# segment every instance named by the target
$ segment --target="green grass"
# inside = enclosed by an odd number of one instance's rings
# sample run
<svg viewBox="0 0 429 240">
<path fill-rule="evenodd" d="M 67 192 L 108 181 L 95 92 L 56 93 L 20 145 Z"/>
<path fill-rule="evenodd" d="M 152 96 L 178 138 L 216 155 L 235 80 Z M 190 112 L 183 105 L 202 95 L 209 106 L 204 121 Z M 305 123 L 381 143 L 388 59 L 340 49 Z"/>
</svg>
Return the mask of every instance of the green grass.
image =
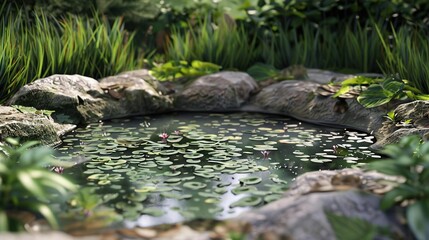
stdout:
<svg viewBox="0 0 429 240">
<path fill-rule="evenodd" d="M 181 32 L 177 30 L 173 31 L 171 38 L 171 42 L 166 54 L 168 60 L 172 60 L 176 61 L 185 60 L 189 62 L 196 60 L 214 63 L 221 66 L 225 69 L 233 69 L 244 70 L 254 63 L 260 55 L 260 51 L 257 45 L 256 37 L 249 37 L 243 27 L 229 25 L 225 22 L 221 23 L 216 27 L 214 27 L 207 19 L 200 23 L 198 27 L 189 27 L 189 31 Z"/>
<path fill-rule="evenodd" d="M 380 65 L 384 74 L 387 75 L 398 74 L 403 79 L 408 80 L 410 86 L 414 87 L 422 92 L 429 95 L 429 41 L 425 33 L 404 27 L 397 31 L 393 31 L 393 40 L 390 44 L 385 34 L 377 28 L 379 36 L 383 44 L 383 48 L 385 52 L 385 58 L 380 61 Z"/>
<path fill-rule="evenodd" d="M 132 44 L 134 34 L 123 31 L 123 22 L 119 18 L 111 24 L 97 16 L 91 19 L 70 16 L 62 19 L 55 19 L 42 12 L 32 12 L 30 16 L 22 10 L 12 11 L 9 5 L 3 4 L 0 8 L 1 17 L 0 22 L 1 29 L 0 34 L 0 103 L 5 101 L 9 98 L 22 86 L 36 79 L 55 74 L 79 74 L 96 78 L 117 74 L 122 71 L 138 68 L 142 66 L 143 59 Z"/>
</svg>

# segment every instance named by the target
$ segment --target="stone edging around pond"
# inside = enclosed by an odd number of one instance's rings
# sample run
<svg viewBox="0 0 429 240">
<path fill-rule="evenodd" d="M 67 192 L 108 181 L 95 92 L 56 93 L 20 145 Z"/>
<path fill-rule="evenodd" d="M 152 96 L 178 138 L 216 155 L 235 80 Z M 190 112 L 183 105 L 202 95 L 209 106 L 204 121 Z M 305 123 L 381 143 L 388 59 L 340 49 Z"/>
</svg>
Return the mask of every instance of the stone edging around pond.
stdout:
<svg viewBox="0 0 429 240">
<path fill-rule="evenodd" d="M 49 116 L 37 111 L 31 112 L 0 105 L 0 138 L 15 137 L 38 139 L 46 144 L 57 144 L 61 135 L 79 125 L 106 119 L 180 111 L 224 112 L 235 111 L 251 111 L 291 116 L 304 121 L 351 128 L 374 134 L 379 141 L 372 146 L 378 148 L 387 143 L 394 142 L 401 136 L 413 133 L 427 134 L 428 130 L 427 125 L 429 102 L 419 101 L 402 104 L 396 107 L 397 121 L 413 119 L 414 128 L 401 128 L 384 118 L 388 108 L 365 109 L 354 99 L 337 100 L 330 97 L 319 96 L 315 92 L 319 85 L 333 80 L 340 81 L 351 76 L 347 75 L 314 69 L 308 69 L 309 80 L 294 81 L 290 80 L 275 83 L 260 89 L 257 83 L 248 74 L 240 72 L 221 72 L 201 77 L 190 84 L 170 83 L 159 83 L 143 69 L 124 73 L 99 80 L 77 75 L 55 75 L 35 81 L 25 86 L 16 93 L 8 103 L 10 105 L 20 105 L 56 111 Z M 376 183 L 375 179 L 360 170 L 323 171 L 305 174 L 299 177 L 282 199 L 238 217 L 253 228 L 249 236 L 257 237 L 272 233 L 279 238 L 286 235 L 296 239 L 317 239 L 321 236 L 331 239 L 334 235 L 322 209 L 329 209 L 344 215 L 369 220 L 373 223 L 382 226 L 389 226 L 402 235 L 406 234 L 398 223 L 389 216 L 377 209 L 380 197 L 360 181 Z M 353 181 L 345 184 L 340 176 L 340 184 L 336 184 L 338 174 L 348 176 L 344 179 Z M 313 214 L 305 227 L 300 222 L 307 218 L 308 214 Z M 294 209 L 300 209 L 300 216 L 290 217 Z M 307 205 L 296 208 L 302 201 Z M 350 204 L 354 206 L 354 210 L 349 210 Z M 306 211 L 304 206 L 311 207 Z M 263 230 L 262 226 L 270 231 Z"/>
<path fill-rule="evenodd" d="M 395 111 L 397 121 L 409 119 L 415 124 L 411 127 L 396 126 L 393 122 L 384 118 L 389 109 L 385 107 L 367 109 L 363 107 L 354 99 L 343 99 L 339 100 L 329 97 L 320 96 L 315 93 L 318 86 L 333 81 L 340 81 L 352 76 L 315 69 L 308 69 L 308 80 L 288 80 L 272 84 L 260 89 L 254 79 L 246 73 L 225 71 L 201 77 L 190 84 L 168 83 L 160 83 L 149 74 L 147 70 L 143 69 L 124 73 L 98 80 L 78 75 L 55 75 L 34 81 L 20 89 L 9 101 L 7 105 L 19 105 L 56 111 L 51 115 L 57 123 L 84 124 L 101 120 L 139 115 L 155 114 L 176 111 L 224 112 L 233 111 L 251 111 L 291 116 L 300 120 L 315 123 L 350 128 L 374 134 L 378 141 L 373 147 L 379 148 L 386 144 L 395 142 L 402 136 L 416 133 L 423 135 L 429 132 L 428 114 L 429 101 L 417 101 L 398 105 Z M 57 144 L 59 135 L 63 134 L 66 129 L 71 129 L 69 125 L 60 129 L 46 116 L 46 125 L 58 130 L 56 134 L 48 131 L 19 131 L 19 128 L 14 128 L 14 132 L 8 131 L 9 122 L 13 123 L 17 120 L 12 115 L 7 119 L 3 119 L 0 129 L 0 140 L 10 136 L 26 138 L 34 137 L 46 144 Z M 44 116 L 28 115 L 25 122 L 39 121 Z"/>
</svg>

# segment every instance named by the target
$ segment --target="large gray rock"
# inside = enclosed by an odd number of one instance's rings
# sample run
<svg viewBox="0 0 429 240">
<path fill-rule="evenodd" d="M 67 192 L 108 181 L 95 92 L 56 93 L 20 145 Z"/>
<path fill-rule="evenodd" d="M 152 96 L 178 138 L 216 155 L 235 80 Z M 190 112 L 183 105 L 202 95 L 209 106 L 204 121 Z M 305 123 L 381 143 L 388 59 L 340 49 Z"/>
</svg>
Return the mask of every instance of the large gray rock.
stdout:
<svg viewBox="0 0 429 240">
<path fill-rule="evenodd" d="M 257 91 L 258 87 L 254 79 L 246 73 L 240 72 L 225 71 L 201 77 L 196 80 L 176 95 L 175 107 L 179 110 L 196 111 L 221 111 L 238 110 L 242 104 L 246 102 L 252 93 Z"/>
<path fill-rule="evenodd" d="M 21 112 L 15 108 L 4 106 L 0 106 L 0 141 L 3 141 L 5 138 L 10 137 L 19 138 L 24 141 L 29 140 L 37 140 L 44 144 L 51 145 L 55 145 L 60 143 L 60 136 L 76 127 L 75 125 L 67 124 L 59 124 L 54 122 L 53 119 L 45 115 L 36 113 Z"/>
<path fill-rule="evenodd" d="M 162 90 L 158 89 L 163 87 L 153 79 L 146 79 L 145 70 L 138 70 L 102 79 L 100 83 L 96 80 L 88 77 L 77 75 L 55 75 L 37 80 L 23 87 L 13 96 L 9 102 L 10 105 L 17 105 L 30 106 L 39 109 L 46 109 L 55 111 L 52 116 L 56 119 L 60 121 L 65 118 L 76 124 L 94 122 L 103 119 L 108 119 L 129 116 L 139 114 L 159 113 L 171 109 L 173 103 L 168 96 L 164 96 Z"/>
<path fill-rule="evenodd" d="M 362 106 L 354 99 L 342 99 L 340 100 L 329 97 L 320 96 L 316 94 L 316 89 L 321 85 L 310 81 L 285 81 L 271 85 L 261 90 L 256 96 L 251 99 L 250 103 L 241 109 L 246 110 L 289 115 L 296 118 L 302 120 L 315 123 L 333 125 L 337 126 L 348 127 L 369 133 L 374 132 L 381 127 L 385 113 L 379 109 L 367 109 Z"/>
<path fill-rule="evenodd" d="M 104 78 L 100 80 L 100 87 L 106 91 L 112 97 L 116 99 L 121 109 L 123 109 L 123 116 L 142 115 L 146 114 L 161 113 L 172 110 L 173 106 L 173 102 L 170 96 L 166 95 L 167 89 L 150 75 L 146 69 L 125 72 L 118 75 Z"/>
<path fill-rule="evenodd" d="M 393 232 L 395 236 L 405 237 L 408 233 L 396 218 L 394 213 L 401 209 L 393 209 L 388 212 L 381 211 L 379 206 L 381 197 L 370 192 L 388 191 L 390 185 L 379 181 L 399 181 L 399 179 L 378 173 L 351 169 L 344 170 L 311 172 L 299 176 L 282 198 L 259 209 L 247 212 L 237 217 L 235 220 L 250 225 L 248 239 L 292 239 L 296 240 L 327 239 L 337 239 L 330 223 L 327 218 L 326 212 L 348 217 L 361 219 L 375 225 L 386 228 Z"/>
<path fill-rule="evenodd" d="M 104 98 L 104 92 L 101 88 L 96 80 L 88 77 L 77 75 L 54 75 L 41 79 L 39 79 L 21 88 L 10 100 L 8 104 L 15 105 L 30 106 L 39 109 L 55 110 L 53 117 L 63 118 L 67 117 L 71 122 L 76 124 L 96 121 L 105 117 L 106 113 L 116 112 L 117 107 L 114 101 Z"/>
</svg>

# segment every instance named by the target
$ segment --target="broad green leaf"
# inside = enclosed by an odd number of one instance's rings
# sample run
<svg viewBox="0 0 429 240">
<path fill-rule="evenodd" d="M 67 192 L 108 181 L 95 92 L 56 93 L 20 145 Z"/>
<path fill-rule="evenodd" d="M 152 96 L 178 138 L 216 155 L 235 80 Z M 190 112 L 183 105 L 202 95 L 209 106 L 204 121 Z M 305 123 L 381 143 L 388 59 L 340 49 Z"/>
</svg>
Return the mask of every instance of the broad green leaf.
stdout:
<svg viewBox="0 0 429 240">
<path fill-rule="evenodd" d="M 77 190 L 77 189 L 76 185 L 69 180 L 63 176 L 43 169 L 33 169 L 35 170 L 30 170 L 28 171 L 31 177 L 36 178 L 42 178 L 48 181 L 50 181 L 54 182 L 58 185 L 65 188 L 73 191 Z"/>
<path fill-rule="evenodd" d="M 408 224 L 410 227 L 412 231 L 418 240 L 425 240 L 429 239 L 429 200 L 425 198 L 425 200 L 418 201 L 411 205 L 407 207 L 407 211 L 406 213 Z"/>
<path fill-rule="evenodd" d="M 332 98 L 336 98 L 340 96 L 341 95 L 345 94 L 345 93 L 349 92 L 350 88 L 350 85 L 342 85 L 340 89 L 332 96 Z"/>
<path fill-rule="evenodd" d="M 359 97 L 357 98 L 358 102 L 364 106 L 364 107 L 369 108 L 377 107 L 387 103 L 391 101 L 393 96 L 392 94 L 388 94 L 391 96 L 386 96 L 386 91 L 379 85 L 371 85 L 370 87 L 361 93 Z"/>
<path fill-rule="evenodd" d="M 348 217 L 334 214 L 326 211 L 326 215 L 329 221 L 336 236 L 336 240 L 371 240 L 375 238 L 377 234 L 378 230 L 376 226 L 364 220 L 357 218 Z"/>
<path fill-rule="evenodd" d="M 388 80 L 383 81 L 380 85 L 385 91 L 383 92 L 388 96 L 393 98 L 395 97 L 404 89 L 404 85 L 406 85 L 402 82 L 388 79 Z"/>
<path fill-rule="evenodd" d="M 369 85 L 373 84 L 377 82 L 375 79 L 362 76 L 358 76 L 350 78 L 349 78 L 341 82 L 341 86 L 360 85 Z"/>
<path fill-rule="evenodd" d="M 25 171 L 19 171 L 17 174 L 18 179 L 21 183 L 21 184 L 25 189 L 36 197 L 42 200 L 46 200 L 46 197 L 45 193 L 42 188 L 37 181 L 37 179 L 33 178 L 30 174 L 29 172 L 24 170 Z"/>
<path fill-rule="evenodd" d="M 9 229 L 8 218 L 5 212 L 1 210 L 0 211 L 0 232 L 7 232 Z"/>
<path fill-rule="evenodd" d="M 271 65 L 259 63 L 257 63 L 249 68 L 247 71 L 248 74 L 252 76 L 255 80 L 259 81 L 263 80 L 277 76 L 280 72 L 280 71 L 275 68 Z"/>
</svg>

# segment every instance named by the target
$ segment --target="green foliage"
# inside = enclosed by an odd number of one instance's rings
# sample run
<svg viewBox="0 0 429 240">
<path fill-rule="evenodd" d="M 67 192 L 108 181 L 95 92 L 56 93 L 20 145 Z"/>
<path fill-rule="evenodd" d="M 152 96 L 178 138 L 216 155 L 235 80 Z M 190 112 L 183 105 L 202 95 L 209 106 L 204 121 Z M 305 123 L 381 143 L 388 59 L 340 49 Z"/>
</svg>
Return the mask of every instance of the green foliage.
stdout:
<svg viewBox="0 0 429 240">
<path fill-rule="evenodd" d="M 422 64 L 429 61 L 429 43 L 426 32 L 418 31 L 406 28 L 401 28 L 397 31 L 393 30 L 393 35 L 388 36 L 393 38 L 393 42 L 387 40 L 386 34 L 384 34 L 377 28 L 378 33 L 383 45 L 383 49 L 385 52 L 385 57 L 379 60 L 382 69 L 385 74 L 399 74 L 400 77 L 409 81 L 409 85 L 417 89 L 422 93 L 429 94 L 429 66 L 426 64 Z"/>
<path fill-rule="evenodd" d="M 396 204 L 404 202 L 408 202 L 407 211 L 407 220 L 410 227 L 413 232 L 418 239 L 429 239 L 429 189 L 427 186 L 429 183 L 429 142 L 422 143 L 420 136 L 408 136 L 400 140 L 398 144 L 389 145 L 384 148 L 382 152 L 391 158 L 387 160 L 380 160 L 367 165 L 369 169 L 376 170 L 385 174 L 403 177 L 405 181 L 400 183 L 384 196 L 381 203 L 381 207 L 385 209 L 389 208 Z"/>
<path fill-rule="evenodd" d="M 258 63 L 257 63 L 253 65 L 248 69 L 247 68 L 247 73 L 253 77 L 256 81 L 259 81 L 271 78 L 273 78 L 279 75 L 280 71 L 272 66 L 273 65 Z"/>
<path fill-rule="evenodd" d="M 257 44 L 256 37 L 249 37 L 243 27 L 232 25 L 225 21 L 221 21 L 218 25 L 213 25 L 207 18 L 194 27 L 189 26 L 190 29 L 186 32 L 181 32 L 177 29 L 172 32 L 170 44 L 166 54 L 167 58 L 176 61 L 185 60 L 189 62 L 197 60 L 214 63 L 221 66 L 225 69 L 233 69 L 246 70 L 251 64 L 255 63 L 260 54 Z"/>
<path fill-rule="evenodd" d="M 158 65 L 151 70 L 150 73 L 159 80 L 162 81 L 171 80 L 175 80 L 181 78 L 192 78 L 217 72 L 221 69 L 221 66 L 212 63 L 193 60 L 190 65 L 187 61 L 170 61 L 166 63 Z"/>
<path fill-rule="evenodd" d="M 45 168 L 55 161 L 52 156 L 52 149 L 40 146 L 35 146 L 39 143 L 33 141 L 25 143 L 21 145 L 17 140 L 8 138 L 6 144 L 0 146 L 0 229 L 5 230 L 20 230 L 19 226 L 23 224 L 20 219 L 16 219 L 9 214 L 12 211 L 30 211 L 42 215 L 50 224 L 54 228 L 58 228 L 58 223 L 55 215 L 49 206 L 50 198 L 53 193 L 65 196 L 71 191 L 76 191 L 76 186 L 66 178 Z"/>
<path fill-rule="evenodd" d="M 370 240 L 375 239 L 376 236 L 381 232 L 379 227 L 370 223 L 367 221 L 357 218 L 353 218 L 345 216 L 339 215 L 334 214 L 326 211 L 326 215 L 331 225 L 336 236 L 336 240 Z"/>
<path fill-rule="evenodd" d="M 5 101 L 24 85 L 36 79 L 58 73 L 63 74 L 79 74 L 98 78 L 114 74 L 141 66 L 141 62 L 132 43 L 133 35 L 123 30 L 123 22 L 118 19 L 111 25 L 99 17 L 90 20 L 79 17 L 68 16 L 61 19 L 52 18 L 42 12 L 34 12 L 28 13 L 22 10 L 12 11 L 10 6 L 3 4 L 0 8 L 1 17 L 0 22 L 1 29 L 0 34 L 0 102 Z"/>
<path fill-rule="evenodd" d="M 357 99 L 360 104 L 367 108 L 371 108 L 380 106 L 386 104 L 395 99 L 409 99 L 413 100 L 422 99 L 429 99 L 427 94 L 422 94 L 420 90 L 409 85 L 409 81 L 401 79 L 396 75 L 390 75 L 392 76 L 381 79 L 370 78 L 362 76 L 353 77 L 345 80 L 341 82 L 341 86 L 339 90 L 332 96 L 337 97 L 343 94 L 347 93 L 353 89 L 352 86 L 360 86 L 361 90 L 360 94 Z"/>
<path fill-rule="evenodd" d="M 360 94 L 357 99 L 360 104 L 367 108 L 371 108 L 383 105 L 389 102 L 393 99 L 396 99 L 403 96 L 403 91 L 405 83 L 402 81 L 392 77 L 391 78 L 387 78 L 379 84 L 374 84 L 370 85 L 367 89 Z"/>
</svg>

